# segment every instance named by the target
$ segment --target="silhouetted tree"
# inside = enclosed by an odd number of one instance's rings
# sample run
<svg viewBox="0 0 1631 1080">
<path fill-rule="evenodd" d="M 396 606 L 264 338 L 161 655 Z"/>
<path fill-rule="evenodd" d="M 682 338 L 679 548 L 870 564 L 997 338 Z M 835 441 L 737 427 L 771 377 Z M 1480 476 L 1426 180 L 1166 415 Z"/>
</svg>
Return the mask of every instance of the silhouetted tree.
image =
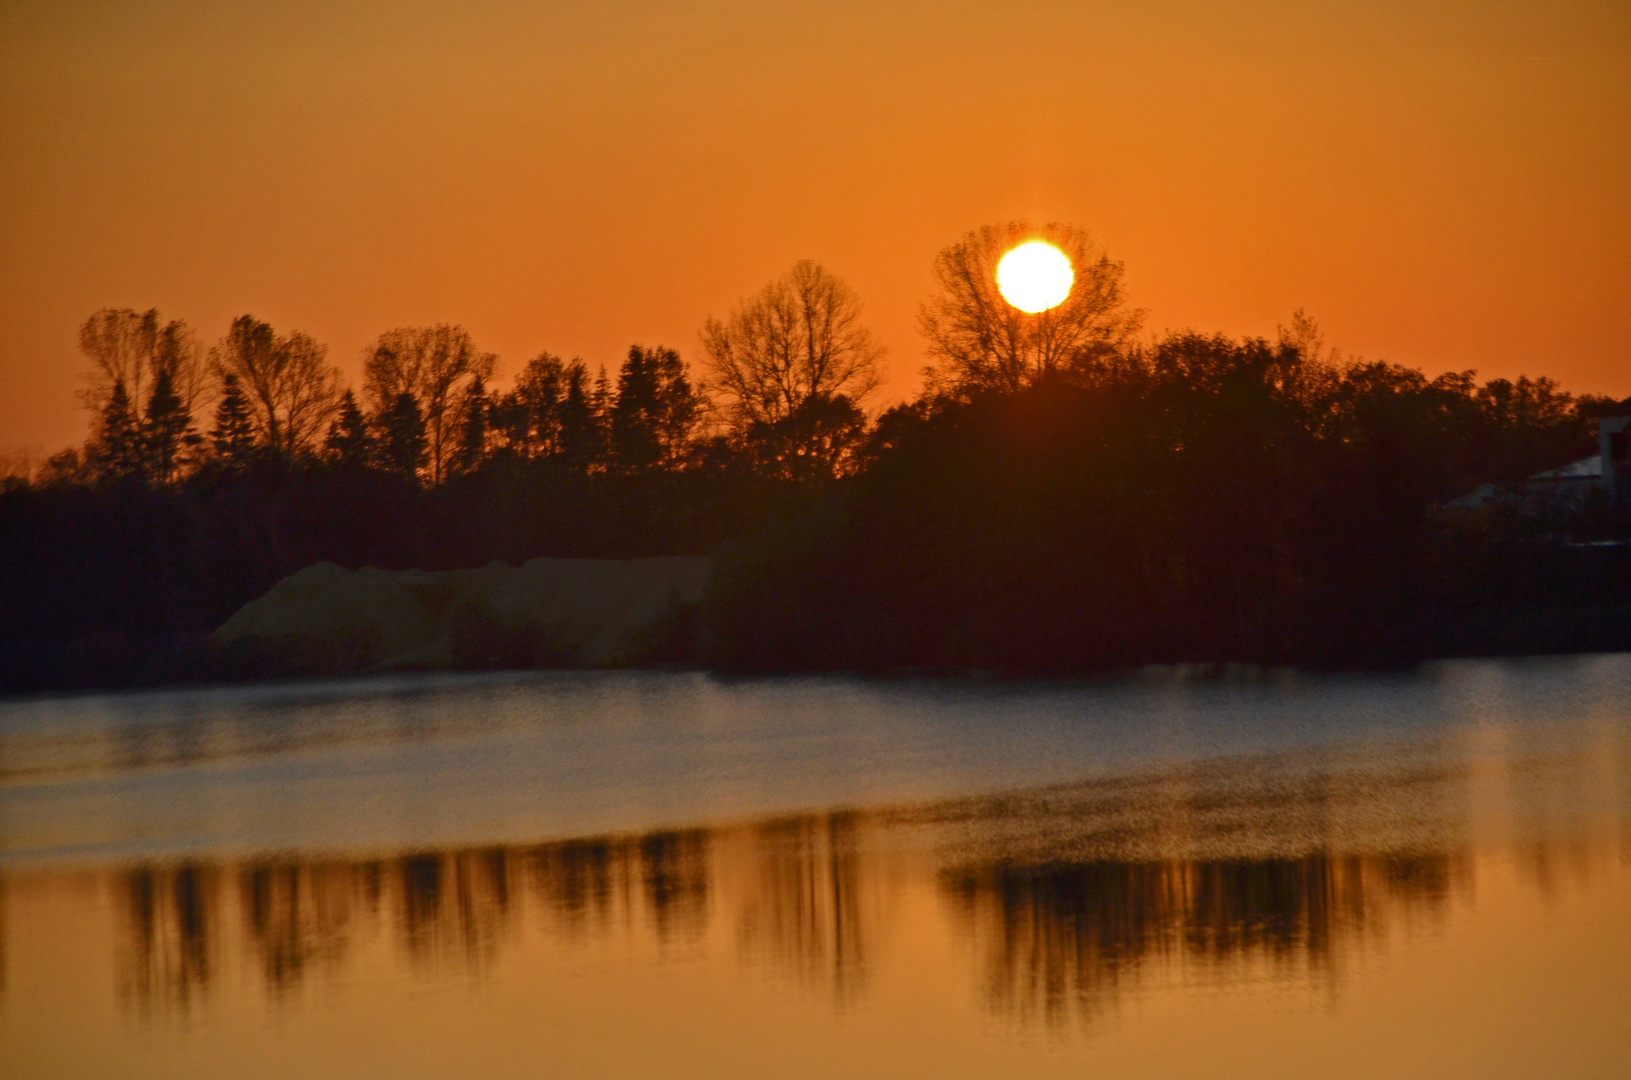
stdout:
<svg viewBox="0 0 1631 1080">
<path fill-rule="evenodd" d="M 740 436 L 756 425 L 780 425 L 813 399 L 845 397 L 852 405 L 862 403 L 879 385 L 878 365 L 886 351 L 860 322 L 862 307 L 859 297 L 849 285 L 816 262 L 805 260 L 737 306 L 724 322 L 710 316 L 701 334 L 714 389 L 724 397 L 725 411 L 733 432 Z"/>
<path fill-rule="evenodd" d="M 581 361 L 576 361 L 565 370 L 562 395 L 558 405 L 558 455 L 563 464 L 579 473 L 586 473 L 602 465 L 606 456 L 609 391 L 604 368 L 591 386 L 587 368 Z"/>
<path fill-rule="evenodd" d="M 852 472 L 859 465 L 859 453 L 867 434 L 867 421 L 864 413 L 845 396 L 814 395 L 805 399 L 790 415 L 779 420 L 755 423 L 742 434 L 741 441 L 757 470 L 766 475 L 795 482 L 823 481 Z"/>
<path fill-rule="evenodd" d="M 325 431 L 340 399 L 338 370 L 326 363 L 326 347 L 300 331 L 279 338 L 269 325 L 246 314 L 234 320 L 227 335 L 210 352 L 212 366 L 223 383 L 227 374 L 237 377 L 260 445 L 271 454 L 288 460 L 311 449 L 314 441 Z"/>
<path fill-rule="evenodd" d="M 191 328 L 179 320 L 164 321 L 155 308 L 140 313 L 130 309 L 103 308 L 90 316 L 80 329 L 80 349 L 92 363 L 86 395 L 87 404 L 100 412 L 107 402 L 115 386 L 123 386 L 129 403 L 141 403 L 150 395 L 152 385 L 162 371 L 169 374 L 172 389 L 190 414 L 206 381 L 202 355 Z"/>
<path fill-rule="evenodd" d="M 325 453 L 329 461 L 337 465 L 355 468 L 364 466 L 370 463 L 373 447 L 366 421 L 351 390 L 347 389 L 342 395 L 337 415 L 331 425 L 325 440 Z"/>
<path fill-rule="evenodd" d="M 451 464 L 452 472 L 472 472 L 481 465 L 487 456 L 488 448 L 490 404 L 483 380 L 478 376 L 472 383 L 469 391 L 464 397 L 458 443 Z"/>
<path fill-rule="evenodd" d="M 1122 263 L 1111 261 L 1081 227 L 1052 223 L 1038 227 L 1022 221 L 981 227 L 937 255 L 933 273 L 940 292 L 920 308 L 919 324 L 935 363 L 927 372 L 930 391 L 963 395 L 984 390 L 1012 391 L 1054 375 L 1079 371 L 1113 358 L 1126 346 L 1141 324 L 1143 313 L 1126 307 Z M 1021 243 L 1039 238 L 1057 246 L 1071 262 L 1075 277 L 1069 296 L 1056 307 L 1033 315 L 1008 305 L 997 289 L 994 270 L 1003 255 Z"/>
<path fill-rule="evenodd" d="M 81 350 L 91 362 L 90 385 L 87 391 L 88 404 L 102 414 L 116 389 L 122 389 L 127 403 L 142 400 L 144 390 L 151 378 L 151 358 L 155 348 L 158 329 L 158 315 L 155 309 L 142 314 L 131 309 L 104 308 L 92 314 L 80 328 L 79 339 Z"/>
<path fill-rule="evenodd" d="M 87 485 L 95 479 L 95 462 L 89 455 L 78 448 L 71 447 L 49 456 L 34 477 L 34 485 L 40 488 L 47 489 Z"/>
<path fill-rule="evenodd" d="M 1537 380 L 1479 386 L 1469 372 L 1428 377 L 1394 365 L 1338 360 L 1306 320 L 1275 342 L 1179 332 L 1098 363 L 1029 378 L 1017 389 L 934 394 L 885 414 L 869 445 L 866 470 L 858 479 L 720 558 L 712 588 L 710 624 L 719 662 L 750 667 L 941 665 L 1023 671 L 1064 671 L 1199 658 L 1318 663 L 1393 662 L 1489 636 L 1526 587 L 1541 605 L 1561 603 L 1564 579 L 1581 598 L 1612 592 L 1631 600 L 1626 573 L 1584 572 L 1563 547 L 1502 545 L 1502 518 L 1443 520 L 1434 508 L 1503 470 L 1521 476 L 1568 461 L 1592 450 L 1580 401 L 1565 402 Z M 1597 641 L 1618 640 L 1605 620 L 1593 626 Z"/>
<path fill-rule="evenodd" d="M 649 348 L 632 345 L 619 374 L 616 398 L 611 410 L 610 426 L 613 454 L 618 469 L 633 473 L 675 468 L 681 463 L 699 413 L 699 401 L 688 380 L 685 366 L 676 350 L 661 347 Z"/>
<path fill-rule="evenodd" d="M 698 398 L 672 350 L 634 348 L 616 386 L 581 363 L 540 357 L 492 416 L 486 444 L 502 458 L 465 481 L 430 485 L 420 402 L 401 390 L 375 415 L 342 396 L 325 447 L 382 471 L 317 468 L 233 469 L 264 453 L 244 382 L 224 365 L 207 467 L 168 486 L 148 430 L 174 430 L 187 404 L 167 357 L 166 324 L 136 313 L 104 315 L 92 339 L 110 364 L 139 363 L 142 381 L 108 379 L 85 448 L 54 456 L 30 483 L 0 479 L 0 689 L 55 687 L 247 675 L 205 642 L 211 629 L 285 575 L 321 560 L 388 567 L 477 565 L 547 556 L 614 558 L 717 551 L 704 619 L 714 662 L 735 667 L 930 666 L 1062 673 L 1166 661 L 1232 660 L 1347 665 L 1470 652 L 1631 648 L 1631 564 L 1623 548 L 1575 541 L 1631 535 L 1631 520 L 1601 499 L 1598 516 L 1531 513 L 1518 499 L 1485 512 L 1451 512 L 1444 503 L 1478 485 L 1561 465 L 1596 449 L 1592 416 L 1624 414 L 1631 405 L 1571 397 L 1543 379 L 1491 380 L 1345 359 L 1326 349 L 1314 324 L 1300 315 L 1272 341 L 1181 332 L 1021 370 L 1016 390 L 978 379 L 933 385 L 921 398 L 886 411 L 872 430 L 846 395 L 812 395 L 782 419 L 698 440 Z M 236 345 L 275 372 L 279 339 L 260 323 L 239 320 Z M 453 426 L 456 447 L 475 455 L 468 411 Z M 475 636 L 481 663 L 493 657 L 485 630 Z M 514 425 L 505 407 L 524 398 L 526 417 Z M 467 401 L 487 393 L 471 378 Z"/>
<path fill-rule="evenodd" d="M 242 468 L 249 463 L 256 451 L 256 436 L 250 408 L 236 375 L 227 372 L 222 379 L 222 393 L 216 409 L 210 440 L 212 457 L 216 463 L 230 469 Z"/>
<path fill-rule="evenodd" d="M 576 385 L 576 395 L 580 403 L 586 395 L 587 369 L 580 359 L 568 363 L 545 351 L 530 360 L 517 379 L 514 389 L 494 408 L 494 420 L 504 444 L 516 455 L 527 459 L 559 457 L 565 449 L 566 401 Z"/>
<path fill-rule="evenodd" d="M 144 478 L 144 451 L 141 426 L 130 400 L 124 383 L 115 383 L 102 409 L 93 438 L 89 456 L 97 475 L 104 480 L 139 480 Z"/>
<path fill-rule="evenodd" d="M 604 365 L 601 365 L 598 369 L 589 394 L 589 407 L 591 412 L 603 426 L 609 426 L 614 399 L 612 385 Z"/>
<path fill-rule="evenodd" d="M 203 441 L 194 430 L 191 413 L 174 389 L 171 370 L 160 367 L 149 399 L 141 431 L 141 438 L 147 476 L 152 480 L 165 485 L 176 479 L 189 453 Z"/>
<path fill-rule="evenodd" d="M 417 401 L 412 394 L 405 391 L 397 394 L 390 406 L 376 420 L 378 454 L 383 467 L 409 478 L 417 479 L 420 470 L 426 466 L 428 451 L 425 423 Z"/>
<path fill-rule="evenodd" d="M 376 416 L 396 407 L 401 394 L 408 393 L 418 402 L 426 435 L 426 461 L 431 485 L 440 484 L 458 447 L 465 400 L 476 383 L 492 377 L 497 355 L 479 351 L 464 328 L 444 323 L 432 326 L 399 328 L 383 333 L 364 356 L 364 392 Z"/>
<path fill-rule="evenodd" d="M 1562 464 L 1594 429 L 1593 417 L 1581 411 L 1580 402 L 1550 379 L 1523 376 L 1515 380 L 1493 379 L 1477 389 L 1476 401 L 1488 432 L 1484 449 L 1485 458 L 1503 479 L 1518 479 L 1531 461 L 1552 459 Z"/>
<path fill-rule="evenodd" d="M 545 351 L 529 361 L 518 376 L 512 390 L 495 403 L 492 412 L 492 425 L 505 447 L 518 458 L 530 459 L 550 453 L 556 419 L 556 409 L 561 392 L 562 360 Z"/>
<path fill-rule="evenodd" d="M 601 396 L 591 382 L 588 369 L 581 359 L 567 362 L 545 351 L 529 361 L 517 379 L 514 389 L 493 403 L 490 423 L 496 443 L 507 453 L 523 459 L 548 460 L 579 473 L 587 473 L 601 465 L 604 453 L 603 415 L 596 404 Z"/>
<path fill-rule="evenodd" d="M 85 458 L 100 475 L 168 482 L 177 476 L 184 450 L 192 439 L 189 428 L 192 405 L 202 384 L 203 367 L 199 348 L 190 328 L 180 320 L 163 321 L 157 311 L 104 308 L 92 314 L 80 328 L 80 348 L 91 363 L 83 399 L 98 415 Z"/>
</svg>

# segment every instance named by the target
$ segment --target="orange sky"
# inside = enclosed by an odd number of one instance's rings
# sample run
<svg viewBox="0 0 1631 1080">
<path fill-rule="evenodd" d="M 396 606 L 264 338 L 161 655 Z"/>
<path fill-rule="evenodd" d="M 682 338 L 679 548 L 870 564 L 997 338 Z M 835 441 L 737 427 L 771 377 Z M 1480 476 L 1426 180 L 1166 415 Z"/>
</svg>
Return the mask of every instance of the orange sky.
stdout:
<svg viewBox="0 0 1631 1080">
<path fill-rule="evenodd" d="M 913 319 L 936 251 L 972 227 L 1016 216 L 1081 222 L 1125 262 L 1134 302 L 1150 310 L 1150 325 L 1265 334 L 1303 305 L 1342 349 L 1440 370 L 1475 366 L 1486 376 L 1545 372 L 1575 391 L 1631 394 L 1631 8 L 1623 2 L 1294 3 L 1266 0 L 1016 3 L 558 2 L 74 3 L 8 1 L 0 10 L 0 448 L 55 448 L 83 437 L 86 417 L 76 406 L 78 324 L 101 305 L 155 307 L 216 339 L 240 312 L 315 334 L 352 378 L 364 343 L 389 326 L 462 321 L 510 374 L 540 348 L 615 366 L 629 342 L 673 344 L 695 359 L 699 324 L 801 258 L 816 258 L 857 286 L 890 353 L 888 398 L 911 394 L 923 361 Z"/>
</svg>

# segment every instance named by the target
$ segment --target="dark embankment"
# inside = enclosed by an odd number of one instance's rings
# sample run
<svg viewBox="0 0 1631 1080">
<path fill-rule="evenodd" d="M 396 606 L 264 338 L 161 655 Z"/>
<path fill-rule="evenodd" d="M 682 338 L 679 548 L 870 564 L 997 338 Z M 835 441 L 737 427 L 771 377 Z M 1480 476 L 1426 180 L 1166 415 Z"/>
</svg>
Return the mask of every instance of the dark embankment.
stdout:
<svg viewBox="0 0 1631 1080">
<path fill-rule="evenodd" d="M 635 476 L 582 476 L 542 463 L 498 461 L 431 489 L 380 470 L 267 462 L 240 471 L 203 471 L 175 485 L 108 484 L 16 486 L 0 492 L 0 691 L 21 692 L 264 678 L 295 673 L 309 666 L 279 649 L 225 648 L 211 635 L 236 612 L 296 572 L 326 561 L 350 568 L 439 571 L 485 566 L 495 559 L 515 567 L 539 557 L 617 560 L 648 556 L 704 555 L 724 537 L 747 534 L 802 495 L 747 474 L 720 469 Z M 472 666 L 538 664 L 539 653 L 499 634 L 501 640 Z M 664 645 L 659 659 L 676 660 L 674 645 Z"/>
<path fill-rule="evenodd" d="M 659 557 L 635 559 L 534 559 L 518 568 L 496 561 L 477 569 L 393 572 L 371 567 L 351 571 L 330 563 L 320 563 L 288 577 L 238 611 L 211 636 L 224 653 L 299 674 L 402 669 L 476 669 L 496 667 L 618 667 L 686 660 L 692 652 L 697 610 L 709 572 L 709 559 L 698 557 Z"/>
</svg>

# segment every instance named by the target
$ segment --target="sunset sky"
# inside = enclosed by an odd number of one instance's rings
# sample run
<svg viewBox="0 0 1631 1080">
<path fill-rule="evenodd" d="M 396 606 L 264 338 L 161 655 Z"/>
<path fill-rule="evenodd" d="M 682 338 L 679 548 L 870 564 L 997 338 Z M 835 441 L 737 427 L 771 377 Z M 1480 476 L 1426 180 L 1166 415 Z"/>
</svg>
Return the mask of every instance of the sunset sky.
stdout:
<svg viewBox="0 0 1631 1080">
<path fill-rule="evenodd" d="M 0 8 L 0 447 L 52 450 L 83 438 L 76 327 L 99 306 L 157 307 L 213 340 L 242 312 L 315 335 L 355 382 L 362 346 L 390 326 L 460 321 L 510 374 L 542 348 L 614 368 L 631 342 L 671 344 L 695 361 L 699 325 L 802 258 L 816 258 L 857 287 L 889 355 L 884 402 L 912 394 L 924 359 L 914 320 L 936 251 L 978 225 L 1019 217 L 1082 223 L 1125 265 L 1133 302 L 1150 310 L 1149 326 L 1268 335 L 1301 305 L 1342 350 L 1441 370 L 1549 374 L 1574 391 L 1631 395 L 1631 4 L 1609 2 L 1297 3 L 1252 0 L 1032 3 L 559 2 L 83 3 L 6 1 Z"/>
</svg>

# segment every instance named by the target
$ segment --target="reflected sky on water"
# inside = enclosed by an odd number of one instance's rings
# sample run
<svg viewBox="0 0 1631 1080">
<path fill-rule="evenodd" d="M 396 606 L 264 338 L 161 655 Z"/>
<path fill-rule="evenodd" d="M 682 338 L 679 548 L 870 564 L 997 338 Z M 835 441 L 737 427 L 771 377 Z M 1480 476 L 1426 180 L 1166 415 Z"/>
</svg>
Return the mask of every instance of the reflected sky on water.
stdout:
<svg viewBox="0 0 1631 1080">
<path fill-rule="evenodd" d="M 1631 656 L 1443 665 L 1415 676 L 1200 679 L 1171 671 L 1111 684 L 1047 684 L 819 679 L 727 682 L 681 673 L 414 679 L 0 703 L 0 1052 L 8 1075 L 789 1075 L 1235 1075 L 1618 1075 L 1631 1043 Z"/>
</svg>

